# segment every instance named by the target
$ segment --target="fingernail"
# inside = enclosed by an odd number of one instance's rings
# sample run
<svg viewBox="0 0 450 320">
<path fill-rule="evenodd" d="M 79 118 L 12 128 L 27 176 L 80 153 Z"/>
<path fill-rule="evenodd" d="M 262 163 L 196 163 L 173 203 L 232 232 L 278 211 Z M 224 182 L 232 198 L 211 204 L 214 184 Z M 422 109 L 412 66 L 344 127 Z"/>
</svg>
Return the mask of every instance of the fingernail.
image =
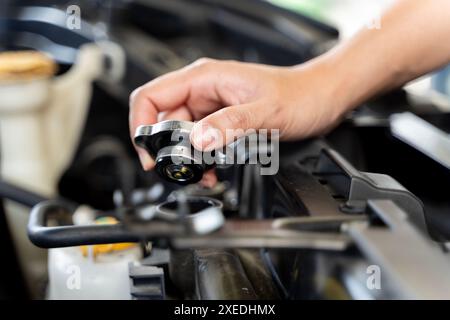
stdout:
<svg viewBox="0 0 450 320">
<path fill-rule="evenodd" d="M 153 161 L 149 155 L 145 150 L 138 150 L 138 155 L 142 166 L 145 171 L 150 170 L 152 166 Z"/>
<path fill-rule="evenodd" d="M 221 146 L 220 135 L 220 131 L 217 129 L 212 127 L 208 124 L 197 123 L 193 128 L 191 135 L 191 140 L 195 148 L 206 151 L 210 151 Z"/>
</svg>

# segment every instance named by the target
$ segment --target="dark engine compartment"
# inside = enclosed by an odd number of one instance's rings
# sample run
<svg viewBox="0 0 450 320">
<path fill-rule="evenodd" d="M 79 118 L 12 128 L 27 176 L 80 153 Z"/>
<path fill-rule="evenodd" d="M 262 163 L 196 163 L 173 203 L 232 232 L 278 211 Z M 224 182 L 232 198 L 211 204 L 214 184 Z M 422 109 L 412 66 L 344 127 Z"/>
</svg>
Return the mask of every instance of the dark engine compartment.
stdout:
<svg viewBox="0 0 450 320">
<path fill-rule="evenodd" d="M 58 60 L 61 74 L 70 68 L 78 49 L 82 44 L 96 40 L 108 39 L 120 44 L 125 50 L 127 61 L 126 75 L 119 83 L 97 82 L 79 145 L 72 163 L 61 178 L 58 186 L 60 197 L 78 204 L 86 204 L 102 212 L 112 212 L 123 205 L 123 199 L 138 199 L 137 194 L 158 186 L 162 187 L 155 197 L 144 200 L 154 204 L 163 201 L 179 187 L 141 169 L 129 138 L 128 119 L 128 96 L 133 89 L 160 75 L 183 66 L 203 56 L 279 65 L 292 65 L 306 61 L 329 49 L 337 40 L 337 30 L 311 19 L 261 1 L 189 0 L 175 0 L 169 1 L 143 0 L 139 1 L 78 1 L 84 13 L 82 33 L 61 28 L 64 13 L 48 7 L 30 7 L 34 2 L 20 1 L 22 6 L 8 6 L 7 17 L 3 22 L 7 29 L 2 42 L 7 49 L 32 48 L 52 52 Z M 324 232 L 340 230 L 340 223 L 320 224 L 321 219 L 349 219 L 366 212 L 371 225 L 381 227 L 389 225 L 375 214 L 377 206 L 368 200 L 391 200 L 410 215 L 413 225 L 436 240 L 446 242 L 450 234 L 450 202 L 447 192 L 450 182 L 449 168 L 392 134 L 390 116 L 409 111 L 449 134 L 450 128 L 449 115 L 430 104 L 412 105 L 404 91 L 398 90 L 363 105 L 327 136 L 300 142 L 283 142 L 280 147 L 280 172 L 274 176 L 259 176 L 258 166 L 248 165 L 218 170 L 220 184 L 215 190 L 205 190 L 199 187 L 187 187 L 187 193 L 194 195 L 207 195 L 223 201 L 225 218 L 264 219 L 310 217 L 320 219 L 313 231 Z M 144 260 L 144 264 L 163 268 L 166 297 L 181 299 L 315 299 L 358 298 L 345 284 L 353 277 L 358 278 L 358 266 L 367 255 L 361 246 L 350 246 L 342 255 L 337 251 L 284 248 L 207 248 L 185 249 L 175 248 L 165 239 L 152 239 L 154 249 Z M 63 47 L 49 46 L 36 35 L 43 35 Z M 366 172 L 387 174 L 402 185 L 395 184 L 391 178 L 372 175 Z M 390 288 L 383 291 L 384 297 L 396 296 Z M 48 1 L 48 5 L 63 6 L 59 1 Z M 134 298 L 153 298 L 140 292 Z M 51 14 L 56 14 L 51 22 L 45 20 Z"/>
</svg>

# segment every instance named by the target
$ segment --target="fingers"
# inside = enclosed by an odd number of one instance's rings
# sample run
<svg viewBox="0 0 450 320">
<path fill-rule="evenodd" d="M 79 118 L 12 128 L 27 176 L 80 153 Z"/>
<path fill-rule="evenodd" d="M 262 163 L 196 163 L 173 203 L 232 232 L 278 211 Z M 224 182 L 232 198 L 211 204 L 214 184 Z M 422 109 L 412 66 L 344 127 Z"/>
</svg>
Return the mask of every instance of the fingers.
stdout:
<svg viewBox="0 0 450 320">
<path fill-rule="evenodd" d="M 210 170 L 206 172 L 205 172 L 200 183 L 201 184 L 206 187 L 211 188 L 213 188 L 216 184 L 218 180 L 214 170 Z"/>
<path fill-rule="evenodd" d="M 155 164 L 154 160 L 150 157 L 149 153 L 144 149 L 140 147 L 136 146 L 135 147 L 135 148 L 138 154 L 140 162 L 144 171 L 148 171 L 152 169 L 155 165 Z"/>
<path fill-rule="evenodd" d="M 134 91 L 130 97 L 130 133 L 132 137 L 137 127 L 141 125 L 148 125 L 156 123 L 158 115 L 161 112 L 171 110 L 183 105 L 188 97 L 190 89 L 190 83 L 185 78 L 185 72 L 179 71 L 178 72 L 170 73 L 152 81 Z"/>
<path fill-rule="evenodd" d="M 183 81 L 184 77 L 183 72 L 169 74 L 153 81 L 135 90 L 130 97 L 130 110 L 129 123 L 131 140 L 134 140 L 134 134 L 138 126 L 143 125 L 148 125 L 156 123 L 160 112 L 176 108 L 178 106 L 183 105 L 188 96 L 189 90 L 189 82 Z M 144 170 L 149 170 L 154 167 L 154 162 L 145 150 L 138 147 L 136 147 L 142 166 Z"/>
<path fill-rule="evenodd" d="M 171 120 L 179 120 L 190 121 L 194 120 L 187 106 L 181 106 L 176 109 L 167 111 L 167 112 L 160 113 L 158 117 L 158 121 Z"/>
<path fill-rule="evenodd" d="M 196 108 L 204 108 L 203 105 L 208 104 L 210 108 L 216 105 L 219 98 L 214 90 L 215 86 L 216 77 L 221 65 L 210 59 L 200 59 L 185 68 L 164 75 L 136 89 L 130 96 L 130 132 L 132 136 L 139 125 L 148 125 L 157 122 L 159 113 L 163 112 L 172 111 L 182 106 L 188 106 L 188 99 L 190 103 L 195 102 L 198 106 L 190 107 L 190 113 L 194 112 Z"/>
<path fill-rule="evenodd" d="M 211 72 L 215 67 L 215 63 L 209 59 L 202 59 L 187 67 L 167 74 L 154 80 L 135 90 L 130 97 L 130 114 L 129 119 L 130 135 L 133 141 L 135 130 L 141 125 L 150 125 L 156 123 L 159 117 L 167 119 L 193 120 L 192 113 L 201 114 L 208 111 L 196 109 L 187 105 L 193 102 L 201 108 L 213 109 L 218 107 L 216 92 L 213 89 L 214 86 L 215 72 Z M 153 167 L 151 159 L 142 150 L 136 147 L 144 169 Z M 161 113 L 165 113 L 164 115 L 160 116 Z"/>
<path fill-rule="evenodd" d="M 251 129 L 258 130 L 261 126 L 264 120 L 264 116 L 263 111 L 259 102 L 227 107 L 217 111 L 206 117 L 194 125 L 193 129 L 190 136 L 191 142 L 195 148 L 205 151 L 210 151 L 219 148 L 248 133 L 247 130 Z"/>
</svg>

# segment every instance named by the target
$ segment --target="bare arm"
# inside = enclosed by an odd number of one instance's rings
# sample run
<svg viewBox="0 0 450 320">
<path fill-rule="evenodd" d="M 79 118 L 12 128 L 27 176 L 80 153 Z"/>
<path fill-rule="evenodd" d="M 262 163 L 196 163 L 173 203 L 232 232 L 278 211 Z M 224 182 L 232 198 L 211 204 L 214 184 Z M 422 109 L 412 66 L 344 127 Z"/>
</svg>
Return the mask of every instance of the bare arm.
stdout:
<svg viewBox="0 0 450 320">
<path fill-rule="evenodd" d="M 132 138 L 138 125 L 154 123 L 161 119 L 199 120 L 191 134 L 191 141 L 198 149 L 213 149 L 229 142 L 211 139 L 211 131 L 224 133 L 226 129 L 272 128 L 280 129 L 282 139 L 299 139 L 322 133 L 336 125 L 345 113 L 376 94 L 403 84 L 450 62 L 450 0 L 400 0 L 381 19 L 381 29 L 363 29 L 353 38 L 339 45 L 328 53 L 302 65 L 286 68 L 268 66 L 230 61 L 202 60 L 189 66 L 156 79 L 135 90 L 130 99 L 130 131 Z M 144 169 L 148 170 L 154 166 L 147 153 L 137 147 Z"/>
<path fill-rule="evenodd" d="M 363 102 L 377 93 L 403 85 L 407 82 L 436 69 L 450 62 L 450 1 L 446 0 L 400 0 L 382 16 L 380 29 L 372 29 L 364 28 L 354 37 L 318 59 L 334 68 L 336 84 L 336 91 L 346 109 L 350 109 Z"/>
</svg>

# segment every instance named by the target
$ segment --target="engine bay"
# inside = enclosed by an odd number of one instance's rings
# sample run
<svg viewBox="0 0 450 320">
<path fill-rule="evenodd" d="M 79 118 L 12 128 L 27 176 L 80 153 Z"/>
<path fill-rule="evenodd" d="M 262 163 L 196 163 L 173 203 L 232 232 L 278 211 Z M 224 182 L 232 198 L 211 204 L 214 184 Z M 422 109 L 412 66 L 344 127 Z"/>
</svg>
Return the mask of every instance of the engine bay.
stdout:
<svg viewBox="0 0 450 320">
<path fill-rule="evenodd" d="M 184 66 L 203 56 L 277 65 L 293 65 L 309 60 L 331 48 L 338 40 L 338 30 L 311 18 L 262 1 L 183 0 L 147 1 L 78 1 L 84 13 L 81 31 L 67 29 L 65 6 L 56 2 L 36 7 L 31 1 L 18 1 L 19 5 L 4 4 L 5 17 L 0 16 L 2 50 L 32 49 L 51 53 L 59 70 L 54 78 L 65 77 L 78 68 L 86 54 L 92 62 L 99 54 L 99 76 L 93 80 L 85 113 L 76 129 L 70 127 L 71 115 L 58 118 L 61 128 L 52 135 L 61 140 L 43 153 L 56 157 L 69 149 L 65 165 L 54 166 L 54 190 L 39 189 L 40 177 L 14 180 L 14 175 L 1 180 L 2 213 L 11 209 L 6 203 L 15 202 L 26 208 L 27 227 L 20 226 L 34 246 L 46 249 L 38 252 L 41 271 L 24 269 L 25 258 L 11 245 L 17 241 L 11 218 L 0 221 L 2 242 L 11 244 L 6 254 L 10 263 L 1 265 L 5 274 L 16 274 L 14 282 L 5 278 L 0 285 L 4 297 L 44 299 L 224 300 L 369 299 L 448 299 L 450 285 L 448 249 L 450 230 L 448 187 L 450 183 L 449 139 L 450 115 L 432 101 L 417 101 L 402 88 L 365 103 L 348 116 L 342 124 L 324 136 L 268 146 L 279 155 L 279 169 L 275 175 L 261 175 L 262 164 L 245 163 L 214 168 L 219 182 L 211 189 L 197 183 L 208 168 L 165 166 L 159 172 L 142 170 L 129 136 L 128 119 L 128 98 L 133 89 L 156 77 Z M 161 140 L 145 141 L 156 129 L 147 129 L 143 144 L 154 148 L 160 160 L 180 146 L 174 145 L 162 155 Z M 375 276 L 380 269 L 387 280 L 381 288 Z M 35 145 L 36 136 L 25 134 L 23 140 Z M 83 94 L 84 90 L 72 85 L 74 96 Z M 72 96 L 61 94 L 57 99 L 75 101 Z M 87 275 L 69 282 L 66 275 Z M 72 142 L 70 130 L 78 133 Z M 33 179 L 39 187 L 26 184 Z M 85 64 L 83 70 L 96 69 Z"/>
</svg>

